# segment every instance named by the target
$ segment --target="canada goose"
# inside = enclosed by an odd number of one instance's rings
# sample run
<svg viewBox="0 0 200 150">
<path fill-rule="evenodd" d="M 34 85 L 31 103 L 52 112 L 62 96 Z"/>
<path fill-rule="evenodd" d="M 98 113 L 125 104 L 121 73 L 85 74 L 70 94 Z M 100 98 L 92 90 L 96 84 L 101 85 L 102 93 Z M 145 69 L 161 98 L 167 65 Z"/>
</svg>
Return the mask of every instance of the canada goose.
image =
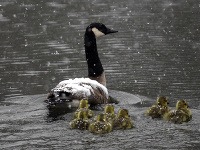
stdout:
<svg viewBox="0 0 200 150">
<path fill-rule="evenodd" d="M 106 82 L 105 73 L 103 67 L 99 58 L 97 49 L 96 38 L 109 34 L 118 32 L 119 31 L 112 30 L 106 27 L 104 24 L 100 23 L 91 23 L 86 29 L 84 37 L 84 42 L 86 58 L 87 63 L 88 67 L 88 78 L 78 78 L 61 81 L 56 87 L 52 89 L 48 96 L 46 101 L 48 105 L 46 106 L 51 110 L 58 106 L 65 107 L 73 107 L 74 103 L 67 103 L 66 105 L 66 102 L 71 102 L 75 100 L 87 99 L 90 105 L 92 105 L 108 103 L 111 101 L 115 101 L 114 99 L 110 98 L 109 99 L 108 91 L 106 87 Z"/>
<path fill-rule="evenodd" d="M 176 104 L 176 110 L 172 110 L 165 114 L 163 118 L 164 118 L 164 120 L 170 121 L 174 123 L 181 123 L 190 121 L 192 119 L 192 115 L 191 110 L 187 107 L 189 107 L 186 101 L 184 100 L 178 100 Z"/>
<path fill-rule="evenodd" d="M 152 119 L 157 118 L 162 118 L 165 113 L 169 111 L 168 105 L 168 101 L 166 97 L 162 96 L 161 96 L 157 98 L 156 102 L 157 103 L 153 105 L 149 108 L 148 109 L 146 112 L 146 116 L 147 115 L 152 117 Z"/>
</svg>

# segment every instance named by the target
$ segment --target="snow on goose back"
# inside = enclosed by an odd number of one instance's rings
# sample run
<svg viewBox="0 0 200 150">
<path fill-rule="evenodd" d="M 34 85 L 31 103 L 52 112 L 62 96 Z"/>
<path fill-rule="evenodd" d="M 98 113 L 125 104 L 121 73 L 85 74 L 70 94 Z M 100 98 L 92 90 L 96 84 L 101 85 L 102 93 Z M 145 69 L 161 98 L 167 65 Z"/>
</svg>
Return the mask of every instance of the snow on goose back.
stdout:
<svg viewBox="0 0 200 150">
<path fill-rule="evenodd" d="M 68 93 L 70 99 L 76 99 L 80 100 L 84 98 L 88 99 L 89 103 L 107 103 L 108 95 L 108 91 L 106 87 L 99 83 L 95 80 L 92 80 L 88 78 L 74 78 L 76 79 L 71 79 L 62 81 L 54 88 L 52 89 L 52 93 L 54 93 L 56 97 L 61 96 L 60 92 Z"/>
</svg>

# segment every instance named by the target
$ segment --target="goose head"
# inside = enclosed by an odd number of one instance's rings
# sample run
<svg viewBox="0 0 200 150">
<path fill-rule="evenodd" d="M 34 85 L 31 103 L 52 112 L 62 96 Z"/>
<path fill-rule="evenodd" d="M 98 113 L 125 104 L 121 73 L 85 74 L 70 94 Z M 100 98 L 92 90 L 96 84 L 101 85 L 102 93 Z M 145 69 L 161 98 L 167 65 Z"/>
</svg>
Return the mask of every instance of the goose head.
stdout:
<svg viewBox="0 0 200 150">
<path fill-rule="evenodd" d="M 96 38 L 109 34 L 118 32 L 119 31 L 113 30 L 111 29 L 106 27 L 104 24 L 100 23 L 91 23 L 86 29 L 86 34 L 90 34 L 95 36 Z"/>
</svg>

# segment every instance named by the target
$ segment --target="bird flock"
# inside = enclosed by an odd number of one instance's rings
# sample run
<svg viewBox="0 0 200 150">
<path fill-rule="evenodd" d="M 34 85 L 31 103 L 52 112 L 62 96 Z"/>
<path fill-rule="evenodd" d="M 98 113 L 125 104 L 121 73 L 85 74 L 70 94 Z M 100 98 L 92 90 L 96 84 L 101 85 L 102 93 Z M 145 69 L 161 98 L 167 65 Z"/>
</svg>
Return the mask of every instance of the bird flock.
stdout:
<svg viewBox="0 0 200 150">
<path fill-rule="evenodd" d="M 167 98 L 163 96 L 157 98 L 156 103 L 149 108 L 148 109 L 145 114 L 148 116 L 152 117 L 152 119 L 157 118 L 161 118 L 167 121 L 169 121 L 178 124 L 185 122 L 187 122 L 191 120 L 192 118 L 192 114 L 188 104 L 185 100 L 179 100 L 177 101 L 175 109 L 170 109 L 168 105 L 169 104 Z"/>
<path fill-rule="evenodd" d="M 115 113 L 115 110 L 114 105 L 110 104 L 106 104 L 104 108 L 104 111 L 96 115 L 94 113 L 89 107 L 88 100 L 84 99 L 82 99 L 79 104 L 78 108 L 74 113 L 73 119 L 69 122 L 71 129 L 87 130 L 92 133 L 97 134 L 101 134 L 108 133 L 114 130 L 126 129 L 130 129 L 134 128 L 134 125 L 132 120 L 127 109 L 119 109 L 117 113 Z M 162 96 L 157 98 L 156 103 L 154 104 L 145 111 L 145 116 L 149 116 L 153 119 L 155 118 L 159 118 L 164 120 L 178 124 L 182 124 L 181 123 L 190 121 L 192 118 L 192 114 L 187 102 L 184 100 L 178 100 L 174 109 L 169 108 L 168 103 L 169 105 L 168 100 L 166 97 Z"/>
<path fill-rule="evenodd" d="M 129 113 L 127 109 L 119 109 L 118 113 L 116 115 L 115 113 L 114 106 L 111 104 L 109 104 L 105 105 L 104 110 L 104 111 L 100 113 L 95 116 L 93 111 L 89 109 L 89 107 L 88 100 L 84 99 L 83 98 L 80 102 L 78 109 L 74 112 L 74 116 L 72 121 L 69 124 L 72 129 L 87 130 L 92 133 L 97 134 L 101 134 L 108 133 L 114 130 L 115 129 L 130 129 L 134 127 L 133 124 L 133 123 L 129 115 Z"/>
</svg>

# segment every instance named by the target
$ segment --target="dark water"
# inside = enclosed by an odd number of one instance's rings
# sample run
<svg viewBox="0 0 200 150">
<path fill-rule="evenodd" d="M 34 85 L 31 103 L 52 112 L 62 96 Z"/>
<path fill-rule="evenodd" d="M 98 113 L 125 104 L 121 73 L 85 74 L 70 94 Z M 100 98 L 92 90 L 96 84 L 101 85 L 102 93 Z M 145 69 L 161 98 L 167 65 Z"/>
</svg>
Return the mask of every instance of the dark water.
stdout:
<svg viewBox="0 0 200 150">
<path fill-rule="evenodd" d="M 88 149 L 102 148 L 119 149 L 196 149 L 200 146 L 200 124 L 199 120 L 200 106 L 199 100 L 200 94 L 200 60 L 198 59 L 200 55 L 200 29 L 199 25 L 200 19 L 200 2 L 196 0 L 167 0 L 163 1 L 153 0 L 138 0 L 112 1 L 90 0 L 86 1 L 76 0 L 59 0 L 55 1 L 51 0 L 40 1 L 36 0 L 0 0 L 0 68 L 1 72 L 0 77 L 0 133 L 1 147 L 7 149 Z M 117 91 L 125 91 L 126 93 L 115 92 L 112 94 L 119 99 L 128 99 L 128 104 L 121 103 L 118 107 L 126 106 L 130 111 L 131 115 L 135 121 L 136 128 L 130 131 L 115 131 L 109 134 L 101 136 L 95 136 L 87 132 L 69 130 L 68 122 L 70 119 L 70 113 L 64 120 L 60 120 L 53 122 L 48 122 L 46 118 L 47 111 L 43 101 L 45 94 L 61 80 L 76 77 L 83 77 L 87 75 L 87 69 L 84 52 L 83 41 L 83 36 L 85 29 L 92 22 L 100 22 L 104 23 L 109 27 L 118 30 L 119 33 L 107 36 L 98 40 L 99 55 L 106 71 L 108 88 Z M 172 107 L 178 98 L 185 98 L 190 104 L 193 114 L 193 120 L 187 124 L 177 125 L 167 123 L 160 120 L 154 121 L 142 115 L 145 110 L 158 95 L 164 95 L 169 97 Z M 141 95 L 146 97 L 141 100 L 148 100 L 146 105 L 136 103 L 134 95 L 131 96 L 131 94 Z M 127 93 L 130 93 L 127 98 Z"/>
</svg>

